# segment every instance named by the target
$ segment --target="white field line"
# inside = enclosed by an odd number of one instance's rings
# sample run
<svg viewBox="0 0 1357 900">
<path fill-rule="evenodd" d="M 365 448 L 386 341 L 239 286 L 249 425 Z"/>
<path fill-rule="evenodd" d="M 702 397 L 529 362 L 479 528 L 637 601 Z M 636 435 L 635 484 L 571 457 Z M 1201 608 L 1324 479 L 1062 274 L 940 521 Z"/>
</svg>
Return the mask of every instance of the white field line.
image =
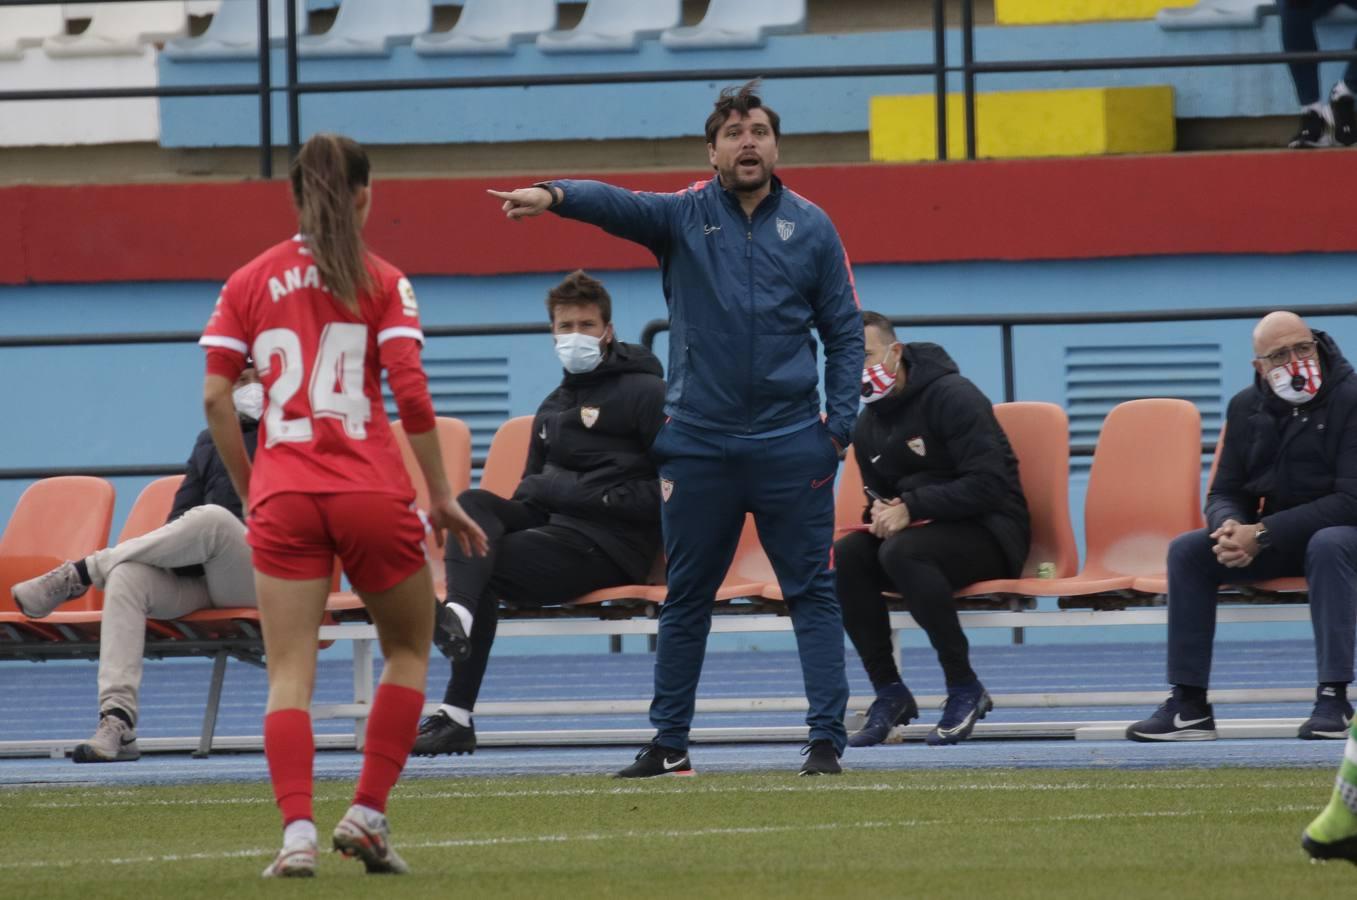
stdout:
<svg viewBox="0 0 1357 900">
<path fill-rule="evenodd" d="M 1234 785 L 1186 782 L 1102 784 L 1086 783 L 1017 783 L 995 782 L 967 784 L 859 784 L 771 785 L 752 787 L 714 785 L 668 788 L 652 785 L 603 788 L 573 788 L 514 790 L 420 792 L 414 785 L 397 790 L 392 799 L 398 802 L 458 799 L 463 800 L 567 797 L 645 796 L 744 793 L 761 794 L 838 792 L 843 793 L 945 793 L 953 791 L 982 792 L 1054 792 L 1100 790 L 1201 790 L 1234 789 Z M 136 791 L 120 791 L 116 794 L 128 799 L 99 799 L 88 801 L 52 801 L 24 804 L 29 809 L 80 809 L 118 807 L 179 807 L 272 805 L 275 801 L 268 796 L 195 799 L 137 799 Z M 1251 784 L 1249 788 L 1291 790 L 1308 787 L 1311 780 L 1299 778 L 1292 782 L 1262 782 Z M 350 794 L 316 795 L 315 802 L 336 802 L 348 799 Z"/>
<path fill-rule="evenodd" d="M 733 836 L 858 830 L 905 829 L 953 824 L 956 819 L 904 819 L 839 823 L 803 823 L 781 826 L 750 826 L 673 830 L 594 832 L 566 834 L 512 835 L 494 837 L 402 842 L 399 849 L 464 848 L 605 842 L 621 840 L 655 840 Z M 1213 811 L 1197 810 L 1150 811 L 1080 814 L 1039 817 L 1014 817 L 987 820 L 987 824 L 1033 825 L 1132 819 L 1181 818 L 1201 816 L 1243 816 L 1304 811 L 1314 809 L 1314 805 L 1285 805 Z M 21 862 L 0 862 L 0 870 L 38 869 L 96 865 L 141 865 L 191 861 L 207 861 L 254 857 L 265 859 L 275 851 L 266 847 L 235 850 L 134 857 L 118 857 L 99 860 L 33 860 Z"/>
</svg>

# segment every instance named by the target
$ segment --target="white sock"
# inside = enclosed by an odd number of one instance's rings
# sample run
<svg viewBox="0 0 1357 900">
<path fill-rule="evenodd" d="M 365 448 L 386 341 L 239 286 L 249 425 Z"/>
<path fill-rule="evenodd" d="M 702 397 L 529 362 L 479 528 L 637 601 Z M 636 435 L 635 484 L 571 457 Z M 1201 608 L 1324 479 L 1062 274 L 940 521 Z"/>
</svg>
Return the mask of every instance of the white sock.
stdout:
<svg viewBox="0 0 1357 900">
<path fill-rule="evenodd" d="M 1321 100 L 1305 106 L 1301 110 L 1302 114 L 1313 112 L 1320 114 L 1326 121 L 1330 121 L 1331 115 L 1327 100 Z"/>
<path fill-rule="evenodd" d="M 470 611 L 464 606 L 458 603 L 451 601 L 447 601 L 446 606 L 455 613 L 462 625 L 465 634 L 470 635 L 473 622 L 473 617 Z"/>
<path fill-rule="evenodd" d="M 283 837 L 284 846 L 290 847 L 302 844 L 317 844 L 317 830 L 313 820 L 295 820 L 285 827 Z"/>
<path fill-rule="evenodd" d="M 374 825 L 380 820 L 384 819 L 384 813 L 370 807 L 360 804 L 355 803 L 350 807 L 350 811 L 359 811 L 367 821 L 369 825 Z"/>
<path fill-rule="evenodd" d="M 464 727 L 470 727 L 472 719 L 471 712 L 463 708 L 453 706 L 446 704 L 440 704 L 439 709 L 445 713 L 451 720 Z"/>
<path fill-rule="evenodd" d="M 1353 95 L 1352 91 L 1348 86 L 1345 81 L 1340 79 L 1334 86 L 1331 91 L 1330 100 L 1334 100 Z"/>
</svg>

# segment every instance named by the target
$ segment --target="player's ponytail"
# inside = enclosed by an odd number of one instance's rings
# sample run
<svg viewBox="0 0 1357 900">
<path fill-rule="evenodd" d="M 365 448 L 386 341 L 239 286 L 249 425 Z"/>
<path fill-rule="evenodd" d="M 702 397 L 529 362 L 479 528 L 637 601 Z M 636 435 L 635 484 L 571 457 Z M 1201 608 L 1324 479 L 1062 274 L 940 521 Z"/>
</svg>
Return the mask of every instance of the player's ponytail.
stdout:
<svg viewBox="0 0 1357 900">
<path fill-rule="evenodd" d="M 319 132 L 305 143 L 290 168 L 290 180 L 299 218 L 299 229 L 311 250 L 324 283 L 333 295 L 356 312 L 358 292 L 372 288 L 373 279 L 368 267 L 354 196 L 358 189 L 370 183 L 370 163 L 363 148 L 348 137 Z"/>
</svg>

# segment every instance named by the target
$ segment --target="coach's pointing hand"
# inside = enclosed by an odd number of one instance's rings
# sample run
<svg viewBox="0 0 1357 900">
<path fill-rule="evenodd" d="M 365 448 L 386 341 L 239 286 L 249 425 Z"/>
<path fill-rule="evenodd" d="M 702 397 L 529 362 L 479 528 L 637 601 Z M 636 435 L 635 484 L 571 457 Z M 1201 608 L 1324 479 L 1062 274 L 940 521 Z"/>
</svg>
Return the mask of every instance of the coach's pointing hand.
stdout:
<svg viewBox="0 0 1357 900">
<path fill-rule="evenodd" d="M 551 207 L 554 198 L 551 191 L 543 187 L 531 187 L 510 191 L 487 190 L 487 193 L 504 201 L 501 207 L 510 220 L 540 215 Z"/>
</svg>

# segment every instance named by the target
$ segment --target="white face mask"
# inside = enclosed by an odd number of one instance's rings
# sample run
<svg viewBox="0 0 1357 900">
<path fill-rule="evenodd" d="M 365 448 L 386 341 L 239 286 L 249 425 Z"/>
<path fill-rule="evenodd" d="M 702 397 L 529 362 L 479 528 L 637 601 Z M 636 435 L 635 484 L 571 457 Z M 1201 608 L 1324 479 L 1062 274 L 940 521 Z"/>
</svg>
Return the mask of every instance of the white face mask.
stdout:
<svg viewBox="0 0 1357 900">
<path fill-rule="evenodd" d="M 574 374 L 580 374 L 592 371 L 598 367 L 602 360 L 602 338 L 578 332 L 574 333 L 555 335 L 555 349 L 562 365 L 567 372 Z"/>
<path fill-rule="evenodd" d="M 1322 377 L 1317 359 L 1293 360 L 1285 365 L 1273 368 L 1267 374 L 1267 379 L 1276 395 L 1283 400 L 1294 405 L 1301 405 L 1313 400 L 1322 384 Z"/>
<path fill-rule="evenodd" d="M 232 395 L 233 403 L 238 414 L 258 421 L 262 415 L 265 395 L 263 385 L 259 383 L 251 383 L 235 388 Z"/>
<path fill-rule="evenodd" d="M 897 360 L 894 370 L 888 372 L 885 367 L 884 362 L 864 367 L 862 375 L 862 384 L 861 395 L 864 403 L 871 404 L 883 398 L 892 392 L 898 378 L 899 361 Z"/>
</svg>

